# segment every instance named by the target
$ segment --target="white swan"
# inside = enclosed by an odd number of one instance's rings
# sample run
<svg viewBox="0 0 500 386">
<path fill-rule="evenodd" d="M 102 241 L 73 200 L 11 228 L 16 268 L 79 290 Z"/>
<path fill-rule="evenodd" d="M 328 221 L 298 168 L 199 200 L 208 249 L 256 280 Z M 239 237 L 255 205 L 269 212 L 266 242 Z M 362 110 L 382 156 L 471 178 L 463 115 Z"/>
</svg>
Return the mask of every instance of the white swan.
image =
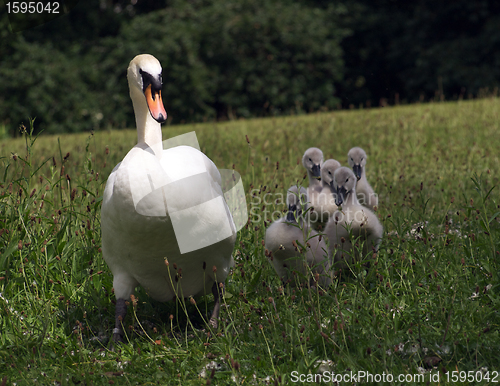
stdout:
<svg viewBox="0 0 500 386">
<path fill-rule="evenodd" d="M 329 256 L 337 268 L 346 268 L 346 262 L 350 264 L 354 261 L 358 261 L 363 258 L 369 253 L 377 250 L 382 238 L 383 232 L 383 227 L 375 214 L 370 210 L 359 203 L 356 196 L 356 178 L 352 170 L 346 167 L 341 167 L 334 173 L 334 188 L 336 192 L 336 204 L 339 208 L 330 219 L 326 227 L 325 232 L 329 241 Z"/>
<path fill-rule="evenodd" d="M 286 216 L 272 223 L 266 231 L 265 240 L 265 246 L 272 264 L 280 278 L 285 282 L 289 281 L 294 282 L 293 277 L 295 271 L 307 277 L 308 271 L 307 265 L 310 267 L 312 272 L 319 274 L 319 283 L 324 286 L 330 285 L 332 279 L 328 276 L 330 263 L 327 257 L 327 249 L 324 239 L 316 232 L 309 227 L 302 217 L 302 208 L 306 206 L 307 199 L 306 194 L 306 189 L 301 186 L 300 195 L 297 186 L 292 186 L 287 193 L 288 212 Z M 307 247 L 306 248 L 304 261 L 304 251 L 301 251 L 300 245 Z"/>
<path fill-rule="evenodd" d="M 354 173 L 358 181 L 356 186 L 357 198 L 361 204 L 373 210 L 375 210 L 378 205 L 378 197 L 368 182 L 366 176 L 366 167 L 367 156 L 365 151 L 359 147 L 353 147 L 348 153 L 348 162 Z"/>
<path fill-rule="evenodd" d="M 337 161 L 333 159 L 328 159 L 321 166 L 321 179 L 322 189 L 320 193 L 314 196 L 311 203 L 312 209 L 308 213 L 308 218 L 312 227 L 316 230 L 324 229 L 329 219 L 337 209 L 337 205 L 335 203 L 335 198 L 333 184 L 333 177 L 336 170 L 341 167 L 341 164 Z"/>
<path fill-rule="evenodd" d="M 139 55 L 132 60 L 128 68 L 127 76 L 136 119 L 138 142 L 113 170 L 108 179 L 104 193 L 101 214 L 102 242 L 103 257 L 113 273 L 113 283 L 116 300 L 116 322 L 112 339 L 121 342 L 123 333 L 122 325 L 127 309 L 125 301 L 129 300 L 136 286 L 140 284 L 153 299 L 167 301 L 177 297 L 187 297 L 206 293 L 211 290 L 215 298 L 215 307 L 209 323 L 216 328 L 220 308 L 219 297 L 219 283 L 224 283 L 233 261 L 231 256 L 235 242 L 236 232 L 232 218 L 223 196 L 219 171 L 210 159 L 193 147 L 181 146 L 163 150 L 161 127 L 167 116 L 161 99 L 162 71 L 159 61 L 151 55 Z"/>
</svg>

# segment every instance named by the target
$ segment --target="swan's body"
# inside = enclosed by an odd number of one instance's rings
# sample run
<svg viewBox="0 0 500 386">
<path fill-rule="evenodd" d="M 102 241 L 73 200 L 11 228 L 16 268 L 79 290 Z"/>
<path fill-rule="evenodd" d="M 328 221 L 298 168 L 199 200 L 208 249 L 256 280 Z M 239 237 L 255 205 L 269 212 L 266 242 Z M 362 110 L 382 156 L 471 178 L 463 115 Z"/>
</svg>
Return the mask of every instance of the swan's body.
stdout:
<svg viewBox="0 0 500 386">
<path fill-rule="evenodd" d="M 368 182 L 366 176 L 366 165 L 367 157 L 366 153 L 362 148 L 354 147 L 348 153 L 348 162 L 354 173 L 358 181 L 357 182 L 356 189 L 358 201 L 363 205 L 372 210 L 375 210 L 378 206 L 378 196 Z"/>
<path fill-rule="evenodd" d="M 312 273 L 316 273 L 320 274 L 319 281 L 321 285 L 326 286 L 330 284 L 331 280 L 329 276 L 329 262 L 327 258 L 327 249 L 324 239 L 316 232 L 309 228 L 306 221 L 302 220 L 302 206 L 306 206 L 306 190 L 301 187 L 300 196 L 296 185 L 288 190 L 287 197 L 288 211 L 287 216 L 280 219 L 272 223 L 266 231 L 265 242 L 266 249 L 270 252 L 270 259 L 272 264 L 280 278 L 286 282 L 290 280 L 293 282 L 294 271 L 308 277 L 309 270 L 307 266 L 311 268 Z M 300 251 L 300 245 L 307 247 L 305 253 Z"/>
<path fill-rule="evenodd" d="M 337 205 L 335 205 L 335 198 L 333 194 L 333 177 L 336 170 L 341 167 L 340 163 L 332 158 L 324 162 L 321 166 L 321 179 L 322 189 L 320 193 L 314 196 L 311 202 L 313 209 L 309 213 L 308 217 L 310 221 L 311 226 L 316 230 L 324 229 L 329 219 L 337 209 Z"/>
<path fill-rule="evenodd" d="M 325 232 L 329 241 L 329 256 L 337 268 L 346 268 L 346 262 L 350 264 L 354 261 L 358 261 L 367 256 L 368 254 L 377 250 L 382 238 L 383 228 L 376 215 L 370 210 L 359 203 L 356 196 L 356 178 L 352 170 L 345 167 L 341 167 L 335 172 L 334 179 L 334 188 L 336 192 L 336 204 L 340 207 L 330 219 L 326 227 Z"/>
<path fill-rule="evenodd" d="M 235 240 L 235 227 L 230 213 L 223 197 L 219 171 L 210 159 L 198 150 L 189 146 L 180 146 L 163 150 L 160 123 L 167 118 L 161 99 L 161 65 L 152 55 L 139 55 L 130 62 L 127 75 L 136 118 L 138 134 L 138 143 L 113 170 L 108 179 L 104 193 L 101 214 L 103 257 L 114 275 L 113 284 L 117 301 L 116 312 L 116 325 L 113 335 L 115 340 L 121 340 L 121 321 L 126 313 L 125 301 L 129 299 L 137 285 L 141 285 L 152 298 L 163 301 L 213 292 L 217 303 L 210 323 L 216 326 L 219 307 L 217 283 L 223 283 L 229 272 Z M 221 230 L 219 234 L 214 236 L 213 229 Z M 214 237 L 219 237 L 214 244 Z"/>
</svg>

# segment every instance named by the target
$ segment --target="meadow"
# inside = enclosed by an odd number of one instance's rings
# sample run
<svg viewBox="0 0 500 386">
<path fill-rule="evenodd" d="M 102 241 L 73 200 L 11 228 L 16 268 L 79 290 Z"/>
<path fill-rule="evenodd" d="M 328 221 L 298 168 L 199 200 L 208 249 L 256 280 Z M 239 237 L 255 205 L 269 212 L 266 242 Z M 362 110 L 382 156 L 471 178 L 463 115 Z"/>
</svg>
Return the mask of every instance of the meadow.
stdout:
<svg viewBox="0 0 500 386">
<path fill-rule="evenodd" d="M 100 246 L 100 202 L 108 174 L 136 142 L 135 130 L 34 137 L 28 121 L 20 138 L 0 141 L 0 385 L 39 385 L 268 384 L 310 384 L 329 374 L 385 374 L 387 384 L 422 384 L 421 379 L 432 384 L 494 383 L 500 381 L 500 300 L 499 296 L 500 246 L 500 153 L 500 99 L 489 99 L 435 103 L 362 110 L 326 112 L 307 115 L 162 127 L 164 139 L 195 130 L 202 150 L 221 168 L 234 169 L 242 175 L 249 212 L 249 223 L 239 232 L 234 253 L 236 265 L 228 278 L 218 331 L 206 326 L 213 304 L 213 295 L 167 303 L 154 302 L 138 287 L 126 320 L 126 343 L 113 349 L 109 340 L 114 326 L 114 300 L 111 274 L 102 258 Z M 347 164 L 347 151 L 354 146 L 364 147 L 368 155 L 367 178 L 379 196 L 378 215 L 385 229 L 379 253 L 351 266 L 349 271 L 328 288 L 283 286 L 266 257 L 263 242 L 266 227 L 286 208 L 280 198 L 291 184 L 307 184 L 301 158 L 306 148 L 320 146 L 325 156 Z M 344 378 L 346 384 L 359 384 L 363 379 Z M 426 378 L 411 378 L 418 373 Z"/>
</svg>

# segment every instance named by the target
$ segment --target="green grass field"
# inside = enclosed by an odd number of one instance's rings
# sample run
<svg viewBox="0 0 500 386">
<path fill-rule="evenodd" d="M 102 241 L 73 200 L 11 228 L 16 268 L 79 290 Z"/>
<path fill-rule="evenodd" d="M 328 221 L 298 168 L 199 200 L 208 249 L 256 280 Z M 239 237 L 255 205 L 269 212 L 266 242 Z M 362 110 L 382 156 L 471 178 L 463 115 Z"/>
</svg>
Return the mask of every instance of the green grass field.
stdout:
<svg viewBox="0 0 500 386">
<path fill-rule="evenodd" d="M 468 381 L 485 384 L 500 382 L 500 300 L 499 296 L 500 242 L 500 155 L 499 99 L 452 102 L 263 119 L 164 127 L 164 138 L 195 130 L 202 149 L 220 168 L 236 169 L 243 177 L 250 214 L 248 226 L 240 231 L 234 252 L 236 266 L 226 283 L 227 290 L 218 331 L 210 330 L 205 323 L 213 305 L 213 296 L 168 303 L 153 302 L 139 287 L 125 323 L 128 342 L 112 352 L 109 340 L 114 326 L 114 300 L 112 278 L 100 251 L 100 200 L 108 174 L 136 142 L 136 131 L 108 131 L 75 135 L 28 137 L 0 141 L 0 385 L 68 385 L 239 384 L 243 385 L 311 383 L 317 374 L 392 374 L 392 384 L 462 384 Z M 299 160 L 309 146 L 321 147 L 325 156 L 347 164 L 347 151 L 354 146 L 362 146 L 368 154 L 367 177 L 380 199 L 378 214 L 384 226 L 384 238 L 377 256 L 352 266 L 352 272 L 328 288 L 284 288 L 266 259 L 263 241 L 272 214 L 285 208 L 276 201 L 291 184 L 304 183 L 305 171 Z M 422 372 L 425 382 L 408 378 Z M 362 383 L 347 377 L 345 384 Z"/>
</svg>

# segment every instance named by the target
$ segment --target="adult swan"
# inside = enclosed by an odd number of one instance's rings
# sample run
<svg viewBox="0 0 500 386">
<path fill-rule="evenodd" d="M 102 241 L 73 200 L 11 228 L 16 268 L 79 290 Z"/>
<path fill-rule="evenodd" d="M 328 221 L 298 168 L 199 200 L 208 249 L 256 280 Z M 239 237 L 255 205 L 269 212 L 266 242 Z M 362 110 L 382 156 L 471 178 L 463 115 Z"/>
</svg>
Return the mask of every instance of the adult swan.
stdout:
<svg viewBox="0 0 500 386">
<path fill-rule="evenodd" d="M 103 257 L 114 275 L 113 284 L 116 300 L 114 342 L 123 341 L 122 323 L 127 313 L 127 304 L 136 286 L 141 285 L 151 297 L 159 301 L 168 301 L 176 297 L 187 297 L 205 294 L 211 290 L 215 299 L 215 305 L 210 321 L 211 326 L 217 328 L 221 291 L 233 261 L 232 256 L 236 235 L 235 226 L 221 188 L 221 177 L 217 168 L 209 158 L 193 147 L 183 145 L 163 150 L 161 127 L 167 116 L 161 99 L 162 69 L 158 60 L 150 55 L 138 55 L 129 64 L 127 76 L 136 119 L 138 142 L 114 169 L 108 178 L 104 193 L 101 213 L 102 243 Z"/>
</svg>

